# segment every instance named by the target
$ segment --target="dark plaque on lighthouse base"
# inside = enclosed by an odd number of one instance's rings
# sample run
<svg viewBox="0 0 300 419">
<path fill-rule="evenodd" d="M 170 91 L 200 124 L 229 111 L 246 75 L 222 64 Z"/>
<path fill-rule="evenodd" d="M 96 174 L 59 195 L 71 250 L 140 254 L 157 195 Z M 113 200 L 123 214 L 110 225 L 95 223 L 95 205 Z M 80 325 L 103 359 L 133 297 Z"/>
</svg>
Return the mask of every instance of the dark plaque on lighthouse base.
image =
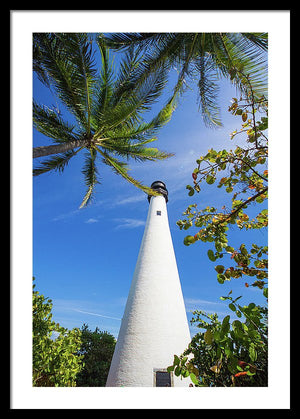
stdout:
<svg viewBox="0 0 300 419">
<path fill-rule="evenodd" d="M 165 371 L 156 371 L 155 374 L 155 387 L 171 387 L 171 376 L 169 372 Z"/>
</svg>

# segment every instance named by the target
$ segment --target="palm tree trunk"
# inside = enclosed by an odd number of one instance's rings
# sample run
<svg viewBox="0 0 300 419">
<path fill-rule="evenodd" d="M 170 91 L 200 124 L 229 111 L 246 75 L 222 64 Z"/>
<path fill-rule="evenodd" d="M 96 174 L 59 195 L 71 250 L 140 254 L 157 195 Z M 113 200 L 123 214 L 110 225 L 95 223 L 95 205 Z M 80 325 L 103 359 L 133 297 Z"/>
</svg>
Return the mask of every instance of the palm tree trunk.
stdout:
<svg viewBox="0 0 300 419">
<path fill-rule="evenodd" d="M 76 140 L 60 144 L 54 145 L 37 147 L 33 148 L 33 158 L 36 158 L 50 155 L 55 154 L 63 153 L 72 149 L 74 149 L 80 147 L 87 146 L 88 144 L 88 140 L 84 139 L 86 140 Z"/>
</svg>

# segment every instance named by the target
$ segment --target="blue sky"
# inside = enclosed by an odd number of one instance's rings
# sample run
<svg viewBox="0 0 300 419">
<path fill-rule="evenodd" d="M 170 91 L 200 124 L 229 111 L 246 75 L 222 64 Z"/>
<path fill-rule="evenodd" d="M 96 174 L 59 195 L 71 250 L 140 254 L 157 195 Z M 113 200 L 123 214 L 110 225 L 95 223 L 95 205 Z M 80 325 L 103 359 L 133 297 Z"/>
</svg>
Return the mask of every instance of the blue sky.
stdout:
<svg viewBox="0 0 300 419">
<path fill-rule="evenodd" d="M 94 203 L 83 209 L 78 209 L 85 192 L 85 186 L 81 172 L 82 155 L 72 159 L 62 174 L 56 172 L 41 175 L 33 179 L 33 274 L 36 279 L 36 290 L 53 300 L 53 319 L 66 328 L 80 327 L 86 322 L 92 330 L 97 326 L 102 330 L 106 330 L 117 337 L 142 237 L 148 209 L 148 202 L 145 194 L 103 165 L 98 166 L 101 184 L 97 187 Z M 255 288 L 245 288 L 245 280 L 237 279 L 222 285 L 217 282 L 213 263 L 207 258 L 207 251 L 213 245 L 200 242 L 186 248 L 182 242 L 186 234 L 195 234 L 197 230 L 180 231 L 175 223 L 189 204 L 196 202 L 200 208 L 212 205 L 219 208 L 229 202 L 227 194 L 213 185 L 204 187 L 200 193 L 188 198 L 186 185 L 192 183 L 191 173 L 196 166 L 196 159 L 211 149 L 233 148 L 239 139 L 231 141 L 229 134 L 241 124 L 240 117 L 234 117 L 227 111 L 231 98 L 238 94 L 228 81 L 221 81 L 219 98 L 222 114 L 223 127 L 216 129 L 206 128 L 198 111 L 195 91 L 189 90 L 182 98 L 170 121 L 159 133 L 155 146 L 162 150 L 175 153 L 175 156 L 161 162 L 131 163 L 131 175 L 149 186 L 155 180 L 165 181 L 169 192 L 168 215 L 188 319 L 192 318 L 191 311 L 196 309 L 219 313 L 220 318 L 232 313 L 219 297 L 233 290 L 233 296 L 243 295 L 242 304 L 253 302 L 264 305 L 265 301 L 261 291 Z M 232 245 L 257 243 L 267 245 L 267 231 L 249 232 L 231 230 Z M 49 91 L 34 77 L 33 82 L 33 94 L 38 103 L 61 107 Z M 50 144 L 50 141 L 34 130 L 33 146 Z M 155 107 L 160 107 L 167 96 L 165 94 Z M 191 335 L 198 330 L 191 326 Z M 254 212 L 262 210 L 258 205 Z"/>
</svg>

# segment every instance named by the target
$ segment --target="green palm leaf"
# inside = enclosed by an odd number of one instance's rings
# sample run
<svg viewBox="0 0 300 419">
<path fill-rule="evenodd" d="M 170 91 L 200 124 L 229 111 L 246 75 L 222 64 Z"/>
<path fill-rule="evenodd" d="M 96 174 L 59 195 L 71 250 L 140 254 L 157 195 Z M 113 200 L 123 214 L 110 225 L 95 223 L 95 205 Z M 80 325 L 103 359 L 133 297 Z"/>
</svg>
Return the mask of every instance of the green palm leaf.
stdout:
<svg viewBox="0 0 300 419">
<path fill-rule="evenodd" d="M 199 58 L 196 63 L 196 68 L 198 68 L 200 77 L 198 83 L 199 94 L 198 98 L 199 102 L 199 107 L 201 111 L 204 121 L 207 126 L 221 126 L 220 114 L 220 110 L 217 105 L 217 101 L 219 89 L 219 87 L 217 83 L 218 79 L 214 66 L 212 65 L 210 56 L 206 55 Z"/>
<path fill-rule="evenodd" d="M 33 169 L 33 176 L 37 176 L 39 175 L 53 170 L 54 171 L 63 172 L 63 171 L 68 164 L 71 158 L 75 156 L 79 150 L 75 151 L 74 150 L 70 151 L 67 151 L 67 152 L 52 156 L 52 157 L 41 162 L 39 166 Z"/>
<path fill-rule="evenodd" d="M 48 81 L 57 96 L 68 108 L 70 112 L 74 115 L 81 126 L 88 131 L 89 127 L 88 120 L 87 77 L 90 81 L 93 76 L 92 66 L 93 62 L 92 57 L 89 51 L 90 46 L 84 33 L 80 38 L 75 34 L 46 34 L 34 34 L 35 40 L 39 47 L 39 62 L 45 73 Z"/>
<path fill-rule="evenodd" d="M 54 145 L 38 147 L 34 149 L 33 157 L 41 157 L 52 154 L 52 157 L 40 161 L 40 165 L 34 169 L 34 176 L 53 170 L 62 172 L 72 157 L 83 149 L 87 150 L 82 171 L 87 189 L 80 207 L 82 208 L 92 201 L 98 180 L 97 155 L 101 155 L 101 161 L 129 182 L 147 193 L 155 194 L 152 190 L 128 174 L 129 167 L 126 162 L 130 159 L 141 162 L 161 160 L 169 157 L 173 154 L 160 151 L 154 147 L 146 147 L 156 139 L 154 136 L 162 126 L 168 122 L 175 108 L 176 97 L 172 98 L 160 112 L 148 122 L 144 121 L 143 114 L 151 109 L 152 105 L 161 94 L 166 82 L 166 72 L 164 66 L 159 66 L 156 71 L 140 80 L 143 66 L 136 51 L 128 51 L 120 62 L 118 74 L 115 72 L 109 50 L 102 36 L 97 36 L 94 43 L 86 34 L 46 33 L 44 34 L 34 34 L 34 69 L 42 82 L 50 88 L 71 114 L 75 116 L 76 125 L 66 122 L 66 118 L 51 109 L 33 102 L 34 128 L 53 140 Z M 101 64 L 99 73 L 94 58 L 93 44 L 97 47 L 100 55 Z"/>
<path fill-rule="evenodd" d="M 83 175 L 84 173 L 85 182 L 88 188 L 87 191 L 79 208 L 83 208 L 84 207 L 90 203 L 93 197 L 94 189 L 97 183 L 99 183 L 99 182 L 97 178 L 98 172 L 97 168 L 95 164 L 95 161 L 97 154 L 95 149 L 92 149 L 88 155 L 86 152 L 85 162 L 82 171 Z"/>
<path fill-rule="evenodd" d="M 107 153 L 97 148 L 98 152 L 103 156 L 103 160 L 105 164 L 112 167 L 113 171 L 117 174 L 121 175 L 124 179 L 140 189 L 147 194 L 157 195 L 157 193 L 151 189 L 151 188 L 144 185 L 139 181 L 135 179 L 128 174 L 128 166 L 123 162 L 118 160 Z"/>
<path fill-rule="evenodd" d="M 263 47 L 258 49 L 255 44 L 250 42 L 249 37 L 245 37 L 244 35 L 231 34 L 219 35 L 220 40 L 219 47 L 215 55 L 218 67 L 225 77 L 230 77 L 234 84 L 242 91 L 248 90 L 248 84 L 246 76 L 251 80 L 252 89 L 256 96 L 267 96 L 267 63 L 265 51 Z"/>
<path fill-rule="evenodd" d="M 98 46 L 101 58 L 101 65 L 100 74 L 98 78 L 94 87 L 94 95 L 91 113 L 91 118 L 92 124 L 94 131 L 98 130 L 99 133 L 99 127 L 104 125 L 105 121 L 104 116 L 107 111 L 107 109 L 110 105 L 112 98 L 114 94 L 113 64 L 110 59 L 109 51 L 105 44 L 101 41 L 101 37 L 97 37 L 97 46 Z"/>
<path fill-rule="evenodd" d="M 219 76 L 229 78 L 242 91 L 248 89 L 248 82 L 250 78 L 255 95 L 267 95 L 266 65 L 267 34 L 262 33 L 137 33 L 121 33 L 103 36 L 108 45 L 115 50 L 126 50 L 134 47 L 144 58 L 139 80 L 137 84 L 141 83 L 151 73 L 161 67 L 168 69 L 178 66 L 179 76 L 172 95 L 182 94 L 187 86 L 187 79 L 197 82 L 199 95 L 199 106 L 206 124 L 211 125 L 219 125 L 220 121 L 217 100 L 217 81 Z"/>
<path fill-rule="evenodd" d="M 119 141 L 112 141 L 114 140 L 105 141 L 102 145 L 102 149 L 113 152 L 119 156 L 127 159 L 132 158 L 137 161 L 144 161 L 148 160 L 151 161 L 162 160 L 170 157 L 174 155 L 174 154 L 161 151 L 156 148 L 145 147 L 145 145 L 156 140 L 158 140 L 155 138 L 149 140 L 137 143 L 133 143 L 127 140 Z"/>
<path fill-rule="evenodd" d="M 122 125 L 125 121 L 127 126 L 134 126 L 141 121 L 141 113 L 150 110 L 151 106 L 161 94 L 166 82 L 166 74 L 164 69 L 160 68 L 157 72 L 153 73 L 141 83 L 137 85 L 136 81 L 138 77 L 138 68 L 136 64 L 136 56 L 127 54 L 121 67 L 119 76 L 113 86 L 111 83 L 110 87 L 113 91 L 113 95 L 110 95 L 110 102 L 106 95 L 106 106 L 102 106 L 98 111 L 100 118 L 98 122 L 99 127 L 95 134 L 95 138 L 102 136 L 104 130 L 110 130 Z M 130 56 L 132 60 L 132 64 L 128 64 Z M 107 103 L 111 104 L 108 108 Z M 95 119 L 93 124 L 96 124 Z"/>
<path fill-rule="evenodd" d="M 34 100 L 33 103 L 33 125 L 38 131 L 47 136 L 54 139 L 58 142 L 74 141 L 77 137 L 74 133 L 74 126 L 63 120 L 63 118 L 59 115 L 54 110 L 47 107 L 38 105 Z"/>
</svg>

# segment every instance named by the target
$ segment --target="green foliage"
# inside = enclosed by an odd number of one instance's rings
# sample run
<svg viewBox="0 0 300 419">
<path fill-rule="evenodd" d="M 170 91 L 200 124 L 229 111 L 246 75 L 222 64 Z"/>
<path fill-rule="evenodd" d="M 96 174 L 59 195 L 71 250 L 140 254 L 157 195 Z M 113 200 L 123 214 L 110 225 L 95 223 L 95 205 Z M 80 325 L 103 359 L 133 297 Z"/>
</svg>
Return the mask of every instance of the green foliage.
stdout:
<svg viewBox="0 0 300 419">
<path fill-rule="evenodd" d="M 199 210 L 197 203 L 189 205 L 183 215 L 186 217 L 176 222 L 180 229 L 187 230 L 194 226 L 199 229 L 196 234 L 185 237 L 184 244 L 188 246 L 200 240 L 200 241 L 214 244 L 214 249 L 209 249 L 207 253 L 210 260 L 214 262 L 225 256 L 232 262 L 229 266 L 216 265 L 218 283 L 223 283 L 234 278 L 240 278 L 245 275 L 253 279 L 251 285 L 262 289 L 267 285 L 268 269 L 268 247 L 253 244 L 249 250 L 243 243 L 237 248 L 233 248 L 228 242 L 228 228 L 235 226 L 240 230 L 261 229 L 268 227 L 268 208 L 263 208 L 251 219 L 246 210 L 258 204 L 266 205 L 268 194 L 268 172 L 267 168 L 268 148 L 268 141 L 265 132 L 268 126 L 267 105 L 265 98 L 255 99 L 250 83 L 247 97 L 243 99 L 234 98 L 229 110 L 233 115 L 240 116 L 242 120 L 242 127 L 240 131 L 234 131 L 231 135 L 231 139 L 242 133 L 247 146 L 236 146 L 235 150 L 218 150 L 210 149 L 207 154 L 197 159 L 197 167 L 192 171 L 193 185 L 187 185 L 188 195 L 192 196 L 196 193 L 200 193 L 203 181 L 207 185 L 217 184 L 217 188 L 224 189 L 226 193 L 231 195 L 231 207 L 223 205 L 221 210 L 211 206 Z M 260 111 L 260 120 L 256 117 Z M 225 170 L 227 175 L 221 175 Z M 245 286 L 249 286 L 248 281 Z"/>
<path fill-rule="evenodd" d="M 243 92 L 247 89 L 248 82 L 242 71 L 251 76 L 254 93 L 256 95 L 266 94 L 267 89 L 266 70 L 267 65 L 266 52 L 268 45 L 268 38 L 266 33 L 113 33 L 105 36 L 106 41 L 111 48 L 118 50 L 125 50 L 129 51 L 135 48 L 144 57 L 141 75 L 138 82 L 143 81 L 145 77 L 163 67 L 169 70 L 175 66 L 178 71 L 178 78 L 173 91 L 173 96 L 184 92 L 190 82 L 196 86 L 199 107 L 205 123 L 209 126 L 217 126 L 221 124 L 218 103 L 218 83 L 221 77 L 227 78 Z"/>
<path fill-rule="evenodd" d="M 82 171 L 87 189 L 79 208 L 86 206 L 93 198 L 96 185 L 100 183 L 97 163 L 103 163 L 111 167 L 114 173 L 121 175 L 124 179 L 148 194 L 156 195 L 157 193 L 129 175 L 128 159 L 132 159 L 139 162 L 162 160 L 173 155 L 147 145 L 158 139 L 156 135 L 161 127 L 169 121 L 175 108 L 177 99 L 174 95 L 163 108 L 148 122 L 143 121 L 144 113 L 148 111 L 161 94 L 166 82 L 166 69 L 159 67 L 141 82 L 137 83 L 143 68 L 143 63 L 136 52 L 128 51 L 120 61 L 118 71 L 114 70 L 110 52 L 102 36 L 97 33 L 93 40 L 87 33 L 34 33 L 33 38 L 33 68 L 42 83 L 46 85 L 56 97 L 65 113 L 74 120 L 73 124 L 68 123 L 61 110 L 57 108 L 51 109 L 42 104 L 33 103 L 33 124 L 35 129 L 54 141 L 52 145 L 33 148 L 34 157 L 50 156 L 39 161 L 39 165 L 32 170 L 35 176 L 51 171 L 63 172 L 72 157 L 83 150 L 86 151 L 84 165 Z M 95 58 L 97 52 L 101 57 L 101 65 L 99 70 Z"/>
<path fill-rule="evenodd" d="M 81 329 L 81 346 L 78 354 L 83 356 L 84 367 L 77 376 L 77 387 L 105 387 L 107 377 L 116 342 L 114 336 L 107 332 L 101 332 L 97 326 L 94 332 L 89 330 L 88 325 L 84 324 Z"/>
<path fill-rule="evenodd" d="M 76 378 L 82 367 L 82 356 L 78 356 L 77 353 L 81 344 L 81 333 L 79 329 L 75 328 L 71 330 L 64 328 L 52 320 L 52 300 L 41 295 L 38 291 L 34 291 L 35 283 L 33 286 L 33 303 L 32 307 L 33 323 L 33 386 L 44 387 L 71 387 L 76 386 Z"/>
<path fill-rule="evenodd" d="M 249 247 L 242 243 L 235 248 L 229 244 L 228 230 L 234 226 L 241 230 L 266 228 L 268 224 L 268 212 L 266 208 L 261 209 L 253 219 L 249 217 L 247 209 L 254 204 L 266 204 L 268 193 L 268 172 L 267 168 L 268 146 L 266 131 L 268 126 L 267 103 L 264 97 L 256 99 L 249 78 L 246 77 L 248 87 L 246 99 L 233 98 L 229 111 L 242 119 L 242 127 L 240 131 L 234 131 L 231 135 L 231 139 L 242 133 L 247 146 L 236 146 L 235 150 L 218 150 L 211 149 L 197 160 L 197 167 L 192 171 L 193 186 L 187 185 L 188 195 L 192 196 L 196 193 L 200 193 L 202 185 L 215 185 L 220 189 L 224 188 L 226 193 L 231 195 L 231 207 L 222 206 L 222 211 L 210 206 L 199 210 L 197 204 L 190 204 L 183 214 L 185 218 L 176 222 L 181 230 L 187 230 L 195 226 L 198 230 L 196 234 L 185 236 L 184 244 L 188 246 L 200 240 L 215 246 L 206 252 L 210 261 L 217 262 L 215 269 L 219 283 L 246 276 L 253 279 L 252 286 L 263 290 L 263 295 L 268 298 L 267 278 L 268 274 L 268 246 L 253 244 Z M 170 370 L 184 377 L 191 376 L 193 366 L 193 383 L 197 379 L 197 386 L 267 386 L 268 351 L 267 346 L 267 308 L 251 303 L 245 307 L 239 304 L 240 296 L 233 299 L 231 292 L 220 299 L 229 301 L 229 309 L 237 318 L 231 322 L 229 314 L 220 322 L 216 313 L 212 315 L 196 310 L 192 322 L 205 331 L 194 336 L 187 350 L 180 356 L 176 356 Z M 227 257 L 231 265 L 220 264 L 219 260 Z M 260 120 L 256 117 L 260 112 Z M 245 287 L 251 286 L 246 282 Z M 225 170 L 227 174 L 221 175 Z"/>
<path fill-rule="evenodd" d="M 201 331 L 194 336 L 187 350 L 180 356 L 175 355 L 173 364 L 168 367 L 168 371 L 174 371 L 175 375 L 185 377 L 189 376 L 196 386 L 207 386 L 211 387 L 226 386 L 267 386 L 267 309 L 252 303 L 247 306 L 242 306 L 236 302 L 242 297 L 232 299 L 231 292 L 222 300 L 230 300 L 229 308 L 241 319 L 230 322 L 230 315 L 225 316 L 221 322 L 216 314 L 209 314 L 202 311 L 193 311 L 194 318 L 190 321 L 205 332 Z"/>
</svg>

